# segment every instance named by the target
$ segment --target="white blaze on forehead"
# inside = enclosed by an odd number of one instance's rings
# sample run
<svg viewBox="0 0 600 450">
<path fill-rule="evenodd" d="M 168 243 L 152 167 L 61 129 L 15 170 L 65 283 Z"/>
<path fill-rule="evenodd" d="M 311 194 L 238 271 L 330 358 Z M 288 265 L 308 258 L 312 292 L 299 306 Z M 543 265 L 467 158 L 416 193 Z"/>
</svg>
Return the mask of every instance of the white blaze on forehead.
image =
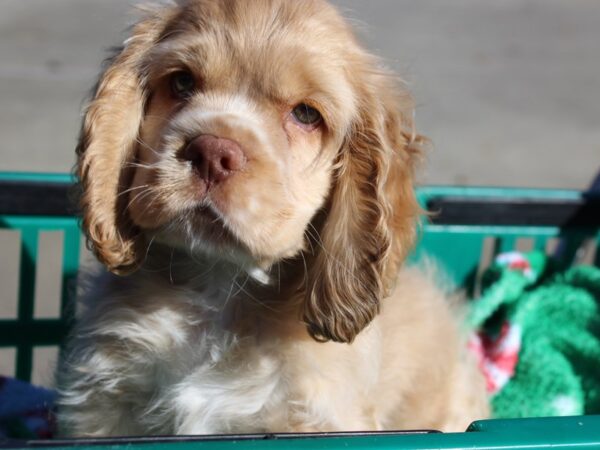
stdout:
<svg viewBox="0 0 600 450">
<path fill-rule="evenodd" d="M 245 130 L 251 132 L 263 151 L 274 152 L 269 143 L 268 134 L 264 130 L 264 124 L 255 104 L 245 97 L 240 95 L 210 94 L 193 99 L 191 105 L 184 111 L 177 115 L 171 124 L 167 133 L 169 135 L 177 135 L 189 138 L 199 134 L 211 134 L 218 127 L 217 122 L 224 121 L 227 127 L 233 130 Z"/>
</svg>

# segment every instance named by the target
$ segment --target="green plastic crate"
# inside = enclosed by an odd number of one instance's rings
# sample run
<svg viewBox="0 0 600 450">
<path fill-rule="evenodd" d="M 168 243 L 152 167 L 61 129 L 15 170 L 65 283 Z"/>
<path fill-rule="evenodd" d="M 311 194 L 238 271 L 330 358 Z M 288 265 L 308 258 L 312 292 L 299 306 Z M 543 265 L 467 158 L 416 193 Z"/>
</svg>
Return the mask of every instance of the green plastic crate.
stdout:
<svg viewBox="0 0 600 450">
<path fill-rule="evenodd" d="M 471 290 L 476 289 L 477 279 L 482 269 L 481 259 L 484 253 L 512 250 L 520 246 L 550 250 L 557 259 L 566 266 L 582 261 L 600 266 L 600 208 L 599 196 L 568 190 L 438 187 L 425 187 L 418 190 L 419 201 L 434 214 L 423 225 L 420 241 L 410 260 L 416 261 L 425 256 L 439 260 L 457 284 Z M 15 375 L 22 380 L 31 380 L 33 348 L 60 344 L 68 331 L 68 314 L 79 263 L 81 239 L 78 223 L 67 196 L 74 179 L 68 175 L 0 173 L 0 228 L 20 230 L 19 290 L 17 318 L 0 320 L 0 347 L 16 348 Z M 75 446 L 99 450 L 117 450 L 135 447 L 141 450 L 244 449 L 456 449 L 460 448 L 533 449 L 600 448 L 600 415 L 564 418 L 493 420 L 475 422 L 466 433 L 433 433 L 429 432 L 296 435 L 274 435 L 39 441 L 0 441 L 0 448 L 41 448 L 66 449 Z M 61 231 L 63 236 L 61 316 L 55 319 L 34 319 L 34 290 L 39 233 L 45 231 Z"/>
</svg>

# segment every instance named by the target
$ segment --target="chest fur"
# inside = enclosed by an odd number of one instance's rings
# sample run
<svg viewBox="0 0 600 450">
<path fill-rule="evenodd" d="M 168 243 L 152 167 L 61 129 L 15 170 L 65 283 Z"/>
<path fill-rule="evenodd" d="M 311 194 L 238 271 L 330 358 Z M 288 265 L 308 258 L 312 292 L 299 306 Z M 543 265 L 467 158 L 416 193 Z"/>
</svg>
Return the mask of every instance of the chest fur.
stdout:
<svg viewBox="0 0 600 450">
<path fill-rule="evenodd" d="M 285 326 L 276 331 L 267 323 L 244 318 L 249 324 L 243 329 L 256 332 L 236 333 L 227 325 L 231 318 L 218 309 L 190 297 L 191 293 L 155 291 L 128 297 L 127 302 L 105 299 L 103 311 L 92 311 L 95 340 L 103 344 L 94 348 L 90 361 L 101 356 L 110 368 L 110 384 L 128 395 L 117 395 L 114 400 L 133 422 L 129 428 L 164 434 L 201 434 L 294 429 L 294 423 L 311 424 L 323 429 L 323 421 L 329 421 L 332 429 L 351 426 L 346 416 L 362 417 L 362 407 L 378 374 L 377 332 L 365 332 L 353 345 L 317 343 L 306 336 L 289 335 Z"/>
</svg>

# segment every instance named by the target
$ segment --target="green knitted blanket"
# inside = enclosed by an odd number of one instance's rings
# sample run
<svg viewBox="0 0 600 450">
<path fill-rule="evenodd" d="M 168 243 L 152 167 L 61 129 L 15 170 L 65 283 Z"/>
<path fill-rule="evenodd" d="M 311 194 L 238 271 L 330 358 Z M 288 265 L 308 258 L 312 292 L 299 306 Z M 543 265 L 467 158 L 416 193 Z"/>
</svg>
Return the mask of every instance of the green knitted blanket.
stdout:
<svg viewBox="0 0 600 450">
<path fill-rule="evenodd" d="M 491 269 L 484 275 L 482 296 L 470 304 L 469 325 L 480 331 L 470 340 L 470 347 L 479 358 L 480 367 L 485 375 L 495 417 L 506 418 L 591 414 L 600 414 L 600 269 L 592 266 L 577 266 L 561 272 L 553 269 L 551 262 L 541 252 L 500 254 Z"/>
</svg>

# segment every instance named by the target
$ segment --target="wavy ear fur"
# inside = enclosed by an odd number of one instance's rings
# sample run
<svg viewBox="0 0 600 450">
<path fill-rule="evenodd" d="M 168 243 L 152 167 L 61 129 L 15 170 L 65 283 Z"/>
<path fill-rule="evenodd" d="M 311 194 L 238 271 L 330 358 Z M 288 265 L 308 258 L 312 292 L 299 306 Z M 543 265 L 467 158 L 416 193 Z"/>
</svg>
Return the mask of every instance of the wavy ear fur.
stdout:
<svg viewBox="0 0 600 450">
<path fill-rule="evenodd" d="M 118 196 L 128 181 L 126 164 L 134 155 L 139 129 L 143 118 L 146 96 L 143 85 L 142 64 L 147 52 L 159 39 L 175 8 L 162 8 L 152 12 L 147 11 L 148 15 L 133 27 L 132 34 L 121 49 L 109 62 L 97 85 L 84 117 L 80 138 L 76 151 L 78 156 L 77 171 L 80 182 L 80 204 L 83 216 L 83 229 L 86 234 L 88 245 L 108 269 L 116 273 L 125 273 L 134 269 L 138 261 L 138 239 L 135 228 L 128 222 L 123 203 L 124 196 Z"/>
<path fill-rule="evenodd" d="M 339 155 L 336 177 L 325 220 L 320 230 L 321 245 L 309 272 L 304 311 L 304 319 L 313 338 L 321 341 L 352 342 L 356 336 L 379 312 L 380 302 L 392 288 L 400 265 L 413 244 L 417 217 L 420 211 L 413 189 L 413 172 L 422 138 L 412 134 L 412 101 L 409 96 L 399 94 L 390 76 L 370 73 L 368 82 L 363 82 L 358 89 L 361 102 L 359 115 Z"/>
</svg>

